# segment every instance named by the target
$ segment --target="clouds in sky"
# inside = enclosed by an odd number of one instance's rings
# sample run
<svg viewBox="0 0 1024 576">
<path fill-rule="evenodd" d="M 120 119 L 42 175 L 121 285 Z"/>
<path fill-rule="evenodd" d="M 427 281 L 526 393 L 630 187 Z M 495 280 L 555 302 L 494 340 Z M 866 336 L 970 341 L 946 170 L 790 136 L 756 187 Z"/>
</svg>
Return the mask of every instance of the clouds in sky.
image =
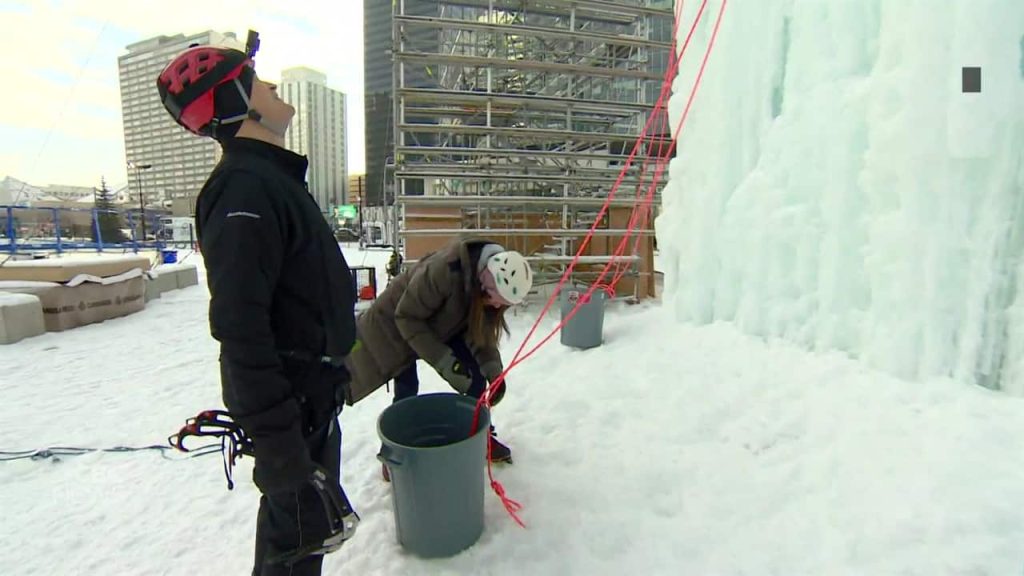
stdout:
<svg viewBox="0 0 1024 576">
<path fill-rule="evenodd" d="M 4 89 L 0 96 L 0 176 L 9 175 L 41 186 L 50 183 L 85 185 L 97 184 L 101 176 L 118 183 L 126 179 L 120 107 L 117 60 L 128 44 L 159 35 L 190 34 L 212 29 L 221 32 L 235 32 L 243 42 L 248 28 L 260 31 L 261 48 L 256 60 L 261 78 L 278 79 L 283 68 L 305 65 L 327 73 L 329 86 L 347 93 L 348 102 L 348 159 L 350 173 L 363 170 L 362 49 L 362 2 L 358 0 L 296 0 L 289 2 L 258 0 L 189 0 L 167 1 L 79 0 L 57 1 L 39 0 L 12 2 L 0 0 L 0 51 L 4 58 Z"/>
</svg>

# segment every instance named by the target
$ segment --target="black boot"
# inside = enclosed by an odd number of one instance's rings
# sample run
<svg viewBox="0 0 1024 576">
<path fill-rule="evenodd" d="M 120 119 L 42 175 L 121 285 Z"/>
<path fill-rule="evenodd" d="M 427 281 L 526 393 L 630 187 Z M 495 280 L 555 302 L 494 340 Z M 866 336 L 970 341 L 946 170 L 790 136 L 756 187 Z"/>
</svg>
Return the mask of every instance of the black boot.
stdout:
<svg viewBox="0 0 1024 576">
<path fill-rule="evenodd" d="M 492 429 L 489 439 L 490 446 L 489 451 L 489 458 L 491 462 L 501 462 L 510 463 L 512 462 L 511 451 L 509 447 L 497 440 Z"/>
</svg>

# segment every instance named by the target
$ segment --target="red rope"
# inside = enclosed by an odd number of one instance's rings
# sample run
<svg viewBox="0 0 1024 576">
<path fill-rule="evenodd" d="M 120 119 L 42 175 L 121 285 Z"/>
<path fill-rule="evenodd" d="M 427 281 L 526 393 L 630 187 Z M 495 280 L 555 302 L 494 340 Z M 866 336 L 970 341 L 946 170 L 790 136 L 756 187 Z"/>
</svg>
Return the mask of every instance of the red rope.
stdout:
<svg viewBox="0 0 1024 576">
<path fill-rule="evenodd" d="M 597 289 L 602 289 L 614 296 L 614 287 L 625 271 L 617 267 L 612 282 L 603 283 L 611 268 L 623 264 L 618 262 L 637 227 L 638 221 L 642 219 L 642 229 L 646 228 L 654 195 L 675 148 L 703 77 L 708 60 L 715 43 L 728 0 L 722 2 L 709 43 L 682 116 L 674 132 L 670 146 L 662 155 L 664 140 L 659 141 L 653 178 L 646 194 L 642 194 L 644 176 L 651 158 L 649 153 L 642 167 L 636 195 L 637 199 L 625 234 L 598 278 L 557 326 L 535 346 L 523 355 L 524 350 L 561 292 L 607 211 L 643 143 L 647 138 L 651 127 L 656 118 L 661 118 L 661 134 L 668 125 L 667 98 L 680 64 L 697 26 L 703 16 L 708 0 L 703 1 L 680 52 L 676 56 L 676 44 L 683 6 L 680 1 L 676 8 L 676 19 L 670 61 L 659 97 L 654 108 L 624 165 L 595 221 L 538 317 L 507 367 L 487 388 L 478 401 L 471 430 L 477 431 L 480 411 L 483 406 L 491 407 L 490 398 L 502 383 L 507 373 L 534 354 L 565 326 Z M 526 526 L 518 514 L 523 505 L 508 496 L 502 484 L 494 479 L 490 458 L 492 449 L 489 436 L 487 442 L 487 471 L 491 486 L 512 518 L 522 527 Z M 633 249 L 636 254 L 640 237 L 639 233 Z"/>
<path fill-rule="evenodd" d="M 650 186 L 647 196 L 639 203 L 634 206 L 629 228 L 613 254 L 613 260 L 604 269 L 596 282 L 598 287 L 609 270 L 615 259 L 622 257 L 630 235 L 635 231 L 637 216 L 643 215 L 645 228 L 651 205 L 658 185 L 678 142 L 678 137 L 688 116 L 701 81 L 712 49 L 714 45 L 727 0 L 724 0 L 720 10 L 710 42 L 688 100 L 683 114 L 675 131 L 673 141 L 668 150 L 663 157 L 659 156 L 654 178 Z M 625 269 L 620 269 L 610 284 L 614 287 L 625 273 Z M 638 234 L 634 243 L 634 255 L 637 251 L 639 242 L 642 237 Z M 537 346 L 532 350 L 531 354 L 541 347 Z M 706 3 L 701 5 L 701 14 Z M 691 27 L 691 36 L 694 29 Z M 564 326 L 564 323 L 555 330 Z"/>
<path fill-rule="evenodd" d="M 665 140 L 660 140 L 655 170 L 656 176 L 650 186 L 651 191 L 646 195 L 642 194 L 643 186 L 643 178 L 650 160 L 649 155 L 642 166 L 640 180 L 637 185 L 636 195 L 637 203 L 633 209 L 629 223 L 627 236 L 635 229 L 637 217 L 642 214 L 643 220 L 639 230 L 645 230 L 653 205 L 653 197 L 659 182 L 658 174 L 659 169 L 663 171 L 670 161 L 674 148 L 674 143 L 681 129 L 681 125 L 674 134 L 672 147 L 664 152 Z M 670 92 L 672 81 L 694 34 L 697 25 L 702 18 L 708 0 L 704 0 L 699 8 L 697 16 L 687 35 L 680 53 L 677 58 L 674 44 L 669 68 L 672 74 L 667 75 L 662 87 L 662 93 L 659 102 Z M 660 117 L 660 127 L 657 133 L 663 134 L 669 125 L 669 117 L 666 99 L 665 104 L 653 112 Z M 614 288 L 629 270 L 628 261 L 617 266 L 617 270 L 610 284 Z M 676 15 L 676 28 L 673 38 L 677 36 L 679 23 L 681 22 L 683 3 L 677 5 Z M 632 254 L 638 254 L 642 236 L 638 234 L 634 242 Z"/>
<path fill-rule="evenodd" d="M 610 191 L 608 197 L 599 212 L 587 236 L 585 236 L 573 260 L 566 269 L 540 315 L 516 353 L 513 362 L 520 358 L 523 350 L 535 333 L 541 322 L 555 302 L 562 288 L 566 283 L 593 236 L 594 232 L 607 212 L 632 164 L 638 151 L 649 133 L 652 123 L 658 116 L 657 111 L 664 109 L 667 104 L 667 96 L 670 91 L 672 80 L 677 72 L 684 53 L 675 58 L 674 40 L 673 43 L 672 57 L 657 101 L 654 108 L 655 112 L 651 114 L 642 130 L 640 135 Z M 684 50 L 688 45 L 697 25 L 702 17 L 708 0 L 703 0 L 701 7 L 687 37 Z M 567 323 L 577 311 L 578 307 L 572 310 L 569 315 L 541 344 L 545 343 Z M 677 18 L 673 38 L 677 36 L 680 22 Z"/>
<path fill-rule="evenodd" d="M 522 351 L 553 304 L 585 247 L 585 242 L 568 268 L 538 319 L 522 344 L 510 365 L 506 368 L 506 372 L 531 356 L 559 332 L 575 315 L 581 306 L 579 302 L 551 333 L 524 355 Z M 675 131 L 675 138 L 666 155 L 671 155 L 687 118 L 703 76 L 710 53 L 713 49 L 727 0 L 723 0 L 716 24 L 697 77 L 691 90 L 685 110 Z M 588 290 L 585 296 L 590 297 L 595 289 L 600 285 L 617 258 L 621 257 L 633 231 L 627 228 L 627 233 L 618 244 L 612 258 L 602 271 L 596 282 Z M 655 180 L 648 191 L 646 202 L 651 202 L 658 183 L 668 163 L 664 161 L 655 172 Z M 619 179 L 613 187 L 598 219 L 602 217 L 604 212 L 609 206 L 629 166 L 629 160 Z M 708 0 L 704 0 L 701 9 L 688 37 L 687 43 L 702 15 Z M 664 88 L 655 109 L 663 108 L 667 92 Z M 670 68 L 677 69 L 681 61 L 682 53 Z M 653 116 L 645 127 L 644 134 L 649 129 Z M 595 224 L 585 241 L 590 239 L 597 223 Z M 635 155 L 636 148 L 630 158 Z"/>
</svg>

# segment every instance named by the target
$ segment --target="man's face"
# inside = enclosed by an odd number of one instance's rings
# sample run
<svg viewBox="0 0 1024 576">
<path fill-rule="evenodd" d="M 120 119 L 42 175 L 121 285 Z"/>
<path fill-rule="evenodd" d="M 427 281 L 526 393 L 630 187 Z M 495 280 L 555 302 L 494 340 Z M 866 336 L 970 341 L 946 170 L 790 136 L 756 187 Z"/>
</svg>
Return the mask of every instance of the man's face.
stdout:
<svg viewBox="0 0 1024 576">
<path fill-rule="evenodd" d="M 262 122 L 283 133 L 289 125 L 291 120 L 295 113 L 294 107 L 281 100 L 276 91 L 276 85 L 255 77 L 253 83 L 251 98 L 251 105 L 262 117 Z"/>
</svg>

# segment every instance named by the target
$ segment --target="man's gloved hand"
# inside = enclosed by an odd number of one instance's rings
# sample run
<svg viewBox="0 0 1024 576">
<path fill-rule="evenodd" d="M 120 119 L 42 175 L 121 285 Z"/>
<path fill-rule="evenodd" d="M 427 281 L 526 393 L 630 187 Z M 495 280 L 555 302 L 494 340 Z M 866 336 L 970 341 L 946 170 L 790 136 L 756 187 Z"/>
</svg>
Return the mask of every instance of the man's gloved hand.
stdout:
<svg viewBox="0 0 1024 576">
<path fill-rule="evenodd" d="M 309 556 L 327 554 L 340 549 L 344 542 L 353 536 L 360 521 L 358 514 L 353 510 L 338 480 L 321 467 L 315 466 L 304 485 L 297 491 L 272 494 L 267 496 L 273 503 L 274 513 L 278 515 L 276 525 L 293 527 L 280 535 L 268 534 L 267 562 L 273 564 L 293 564 Z"/>
<path fill-rule="evenodd" d="M 255 463 L 254 462 L 253 481 L 264 495 L 279 493 L 294 492 L 302 488 L 316 468 L 297 424 L 276 433 L 252 437 Z"/>
<path fill-rule="evenodd" d="M 434 365 L 435 370 L 457 391 L 462 394 L 466 394 L 470 388 L 472 381 L 469 371 L 454 355 L 453 351 L 449 349 L 445 355 Z"/>
<path fill-rule="evenodd" d="M 261 513 L 273 514 L 275 519 L 266 535 L 268 562 L 291 564 L 308 556 L 333 552 L 352 536 L 359 521 L 337 479 L 312 460 L 298 427 L 295 426 L 279 433 L 255 437 L 253 441 L 255 463 L 253 477 L 256 484 L 268 501 L 261 508 Z"/>
</svg>

